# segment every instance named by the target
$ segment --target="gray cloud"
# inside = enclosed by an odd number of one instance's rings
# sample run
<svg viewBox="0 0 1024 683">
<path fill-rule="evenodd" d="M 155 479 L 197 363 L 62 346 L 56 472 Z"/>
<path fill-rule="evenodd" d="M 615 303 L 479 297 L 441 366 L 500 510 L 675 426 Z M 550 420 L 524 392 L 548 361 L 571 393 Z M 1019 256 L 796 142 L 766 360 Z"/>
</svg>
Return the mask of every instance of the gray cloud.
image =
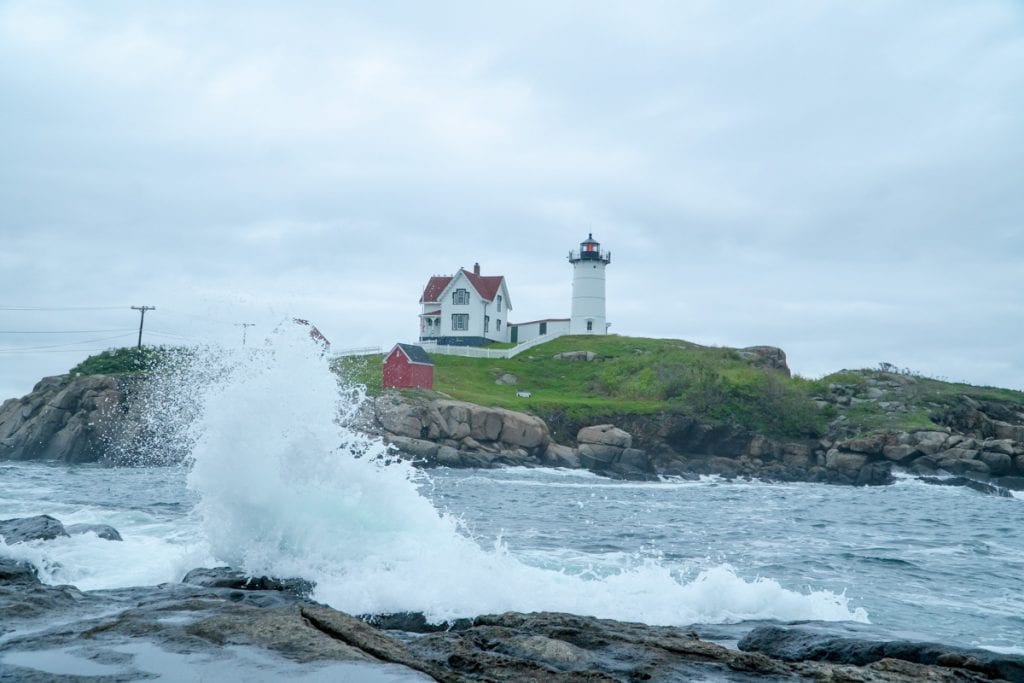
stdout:
<svg viewBox="0 0 1024 683">
<path fill-rule="evenodd" d="M 568 313 L 568 250 L 590 230 L 613 251 L 608 297 L 613 332 L 686 338 L 708 344 L 776 343 L 788 350 L 793 367 L 808 376 L 884 360 L 936 375 L 1024 389 L 1024 365 L 1014 342 L 1024 331 L 1020 286 L 1024 251 L 1024 122 L 1024 11 L 1017 2 L 832 3 L 522 3 L 504 11 L 472 3 L 337 8 L 328 4 L 257 4 L 0 3 L 0 282 L 5 306 L 116 306 L 118 311 L 0 311 L 2 330 L 126 329 L 138 321 L 128 304 L 157 304 L 147 321 L 157 341 L 207 340 L 238 344 L 238 321 L 258 321 L 264 332 L 290 314 L 313 318 L 338 346 L 382 345 L 415 337 L 418 292 L 429 275 L 473 264 L 507 275 L 519 320 Z M 64 371 L 92 349 L 132 340 L 126 338 L 43 350 L 37 336 L 0 334 L 0 396 L 23 394 L 39 376 Z M 98 335 L 49 335 L 66 344 Z"/>
</svg>

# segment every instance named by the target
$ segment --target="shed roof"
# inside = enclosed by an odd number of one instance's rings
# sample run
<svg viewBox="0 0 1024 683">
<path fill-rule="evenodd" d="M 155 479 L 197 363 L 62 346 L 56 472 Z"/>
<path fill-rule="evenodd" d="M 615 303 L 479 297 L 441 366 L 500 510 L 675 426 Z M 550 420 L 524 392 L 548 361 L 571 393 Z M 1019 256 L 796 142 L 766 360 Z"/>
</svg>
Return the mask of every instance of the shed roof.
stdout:
<svg viewBox="0 0 1024 683">
<path fill-rule="evenodd" d="M 423 348 L 417 345 L 400 343 L 397 343 L 388 354 L 388 358 L 397 349 L 401 350 L 403 354 L 407 357 L 410 363 L 429 365 L 434 365 L 429 356 Z"/>
</svg>

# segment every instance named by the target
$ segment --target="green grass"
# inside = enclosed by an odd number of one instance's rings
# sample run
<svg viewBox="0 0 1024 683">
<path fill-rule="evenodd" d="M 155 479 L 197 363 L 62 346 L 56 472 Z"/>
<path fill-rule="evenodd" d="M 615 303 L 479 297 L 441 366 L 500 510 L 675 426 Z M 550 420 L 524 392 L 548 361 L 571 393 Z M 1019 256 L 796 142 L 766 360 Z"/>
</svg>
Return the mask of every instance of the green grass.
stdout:
<svg viewBox="0 0 1024 683">
<path fill-rule="evenodd" d="M 753 368 L 732 349 L 701 346 L 678 340 L 610 336 L 561 337 L 508 359 L 482 359 L 434 354 L 435 390 L 464 401 L 534 413 L 543 417 L 555 414 L 573 419 L 620 414 L 649 414 L 667 411 L 687 413 L 714 423 L 734 423 L 769 434 L 793 436 L 817 435 L 825 429 L 825 420 L 810 398 L 808 382 L 799 378 L 791 379 L 779 373 Z M 381 356 L 338 359 L 337 368 L 354 381 L 365 384 L 372 395 L 380 392 Z M 555 360 L 554 355 L 570 351 L 592 351 L 598 355 L 594 362 Z M 496 380 L 506 373 L 518 377 L 516 385 L 497 385 Z M 518 390 L 531 392 L 530 398 L 517 397 Z"/>
<path fill-rule="evenodd" d="M 70 374 L 92 375 L 99 374 L 134 374 L 152 371 L 165 361 L 174 347 L 158 346 L 144 346 L 140 348 L 132 347 L 110 349 L 89 357 L 71 369 Z"/>
</svg>

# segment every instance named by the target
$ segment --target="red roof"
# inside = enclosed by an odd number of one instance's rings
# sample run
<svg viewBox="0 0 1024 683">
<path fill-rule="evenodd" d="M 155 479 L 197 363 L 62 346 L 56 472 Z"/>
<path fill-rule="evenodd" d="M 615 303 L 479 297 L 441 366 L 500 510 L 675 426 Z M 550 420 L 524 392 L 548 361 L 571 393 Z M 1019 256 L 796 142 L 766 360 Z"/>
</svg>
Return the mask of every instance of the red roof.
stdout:
<svg viewBox="0 0 1024 683">
<path fill-rule="evenodd" d="M 434 302 L 438 301 L 441 294 L 451 281 L 453 276 L 432 276 L 429 280 L 420 299 L 420 303 L 427 302 Z"/>
<path fill-rule="evenodd" d="M 461 271 L 481 297 L 488 301 L 493 301 L 497 295 L 504 280 L 504 276 L 482 276 L 463 269 Z M 451 282 L 454 276 L 432 276 L 429 280 L 420 299 L 420 303 L 427 303 L 439 301 L 440 295 Z"/>
<path fill-rule="evenodd" d="M 503 276 L 485 276 L 477 275 L 472 272 L 463 269 L 462 272 L 481 296 L 483 298 L 488 301 L 493 301 L 497 294 L 504 279 Z"/>
</svg>

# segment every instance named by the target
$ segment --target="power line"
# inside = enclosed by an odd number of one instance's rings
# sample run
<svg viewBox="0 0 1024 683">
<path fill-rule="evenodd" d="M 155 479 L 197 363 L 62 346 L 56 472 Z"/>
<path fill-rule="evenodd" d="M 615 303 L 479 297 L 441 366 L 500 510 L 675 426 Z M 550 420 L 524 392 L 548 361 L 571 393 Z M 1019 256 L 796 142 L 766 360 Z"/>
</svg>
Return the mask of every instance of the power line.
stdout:
<svg viewBox="0 0 1024 683">
<path fill-rule="evenodd" d="M 18 330 L 0 330 L 0 334 L 90 334 L 112 332 L 124 332 L 131 331 L 135 328 L 120 328 L 116 329 L 82 330 L 55 330 L 40 331 Z"/>
<path fill-rule="evenodd" d="M 125 338 L 131 336 L 126 334 L 116 336 L 75 341 L 52 345 L 29 347 L 20 347 L 12 349 L 0 349 L 0 353 L 16 353 L 26 351 L 32 351 L 49 349 L 53 349 L 84 344 L 89 344 Z"/>
<path fill-rule="evenodd" d="M 88 310 L 123 310 L 126 306 L 77 306 L 49 307 L 27 306 L 8 306 L 0 305 L 0 310 L 9 311 L 65 311 Z"/>
</svg>

